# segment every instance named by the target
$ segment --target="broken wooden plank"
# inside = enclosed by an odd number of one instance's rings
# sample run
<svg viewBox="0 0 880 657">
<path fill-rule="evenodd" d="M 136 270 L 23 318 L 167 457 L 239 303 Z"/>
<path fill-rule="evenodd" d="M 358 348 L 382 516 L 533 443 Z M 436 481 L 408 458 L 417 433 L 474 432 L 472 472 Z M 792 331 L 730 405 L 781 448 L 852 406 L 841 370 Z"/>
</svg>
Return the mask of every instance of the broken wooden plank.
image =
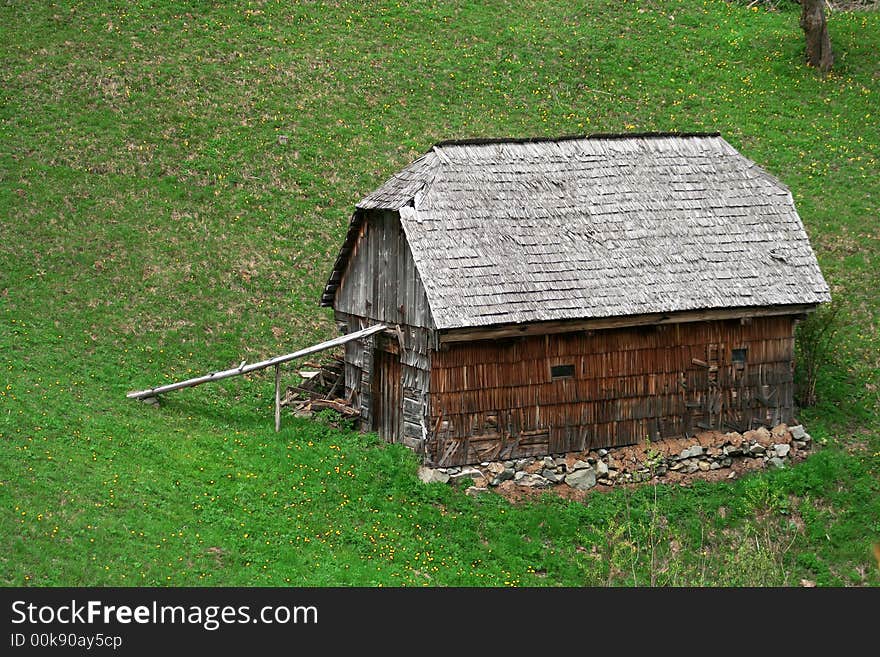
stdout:
<svg viewBox="0 0 880 657">
<path fill-rule="evenodd" d="M 360 412 L 357 410 L 352 408 L 342 401 L 338 400 L 322 399 L 310 401 L 309 406 L 312 411 L 329 408 L 338 412 L 342 415 L 346 417 L 352 418 L 360 416 Z"/>
<path fill-rule="evenodd" d="M 447 465 L 447 461 L 461 445 L 460 439 L 453 439 L 448 442 L 445 450 L 438 462 L 438 467 L 443 467 Z"/>
</svg>

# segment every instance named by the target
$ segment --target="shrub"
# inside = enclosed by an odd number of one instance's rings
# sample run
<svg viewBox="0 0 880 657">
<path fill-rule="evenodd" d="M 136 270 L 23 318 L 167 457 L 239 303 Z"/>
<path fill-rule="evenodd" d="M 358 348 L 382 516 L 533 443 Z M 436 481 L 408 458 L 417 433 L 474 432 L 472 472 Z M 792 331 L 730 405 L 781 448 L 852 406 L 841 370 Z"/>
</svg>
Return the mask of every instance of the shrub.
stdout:
<svg viewBox="0 0 880 657">
<path fill-rule="evenodd" d="M 803 408 L 814 406 L 817 402 L 816 385 L 821 370 L 831 360 L 833 341 L 839 327 L 840 302 L 834 301 L 823 305 L 798 324 L 795 335 L 795 371 L 796 399 L 799 406 Z"/>
</svg>

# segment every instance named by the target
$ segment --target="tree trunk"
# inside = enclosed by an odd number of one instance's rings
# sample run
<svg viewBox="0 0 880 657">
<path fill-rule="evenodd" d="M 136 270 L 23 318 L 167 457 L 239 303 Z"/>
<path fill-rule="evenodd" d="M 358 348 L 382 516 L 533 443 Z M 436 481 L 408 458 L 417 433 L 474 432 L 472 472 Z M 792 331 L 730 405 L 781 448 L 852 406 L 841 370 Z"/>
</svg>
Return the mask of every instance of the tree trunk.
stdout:
<svg viewBox="0 0 880 657">
<path fill-rule="evenodd" d="M 802 0 L 802 12 L 800 20 L 800 26 L 805 31 L 806 45 L 806 58 L 808 65 L 817 68 L 824 74 L 830 70 L 834 61 L 824 10 L 824 0 Z"/>
</svg>

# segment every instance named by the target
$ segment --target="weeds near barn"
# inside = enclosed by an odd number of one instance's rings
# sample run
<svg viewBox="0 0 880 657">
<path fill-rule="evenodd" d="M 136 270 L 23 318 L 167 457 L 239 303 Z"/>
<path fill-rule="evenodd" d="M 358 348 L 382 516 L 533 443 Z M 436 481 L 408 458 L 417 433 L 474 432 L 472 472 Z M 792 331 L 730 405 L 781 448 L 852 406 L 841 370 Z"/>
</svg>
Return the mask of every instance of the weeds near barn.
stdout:
<svg viewBox="0 0 880 657">
<path fill-rule="evenodd" d="M 838 59 L 829 77 L 819 79 L 802 65 L 803 43 L 795 3 L 776 3 L 776 12 L 729 2 L 683 3 L 666 0 L 654 3 L 598 2 L 577 13 L 566 3 L 406 3 L 265 3 L 246 7 L 222 2 L 190 12 L 170 3 L 7 3 L 0 7 L 2 102 L 0 106 L 0 503 L 0 582 L 9 586 L 361 585 L 366 586 L 672 586 L 759 585 L 878 586 L 880 575 L 870 547 L 880 538 L 880 301 L 877 293 L 880 135 L 876 132 L 880 12 L 835 12 L 828 18 Z M 331 316 L 316 305 L 355 202 L 438 140 L 465 137 L 553 135 L 626 130 L 717 131 L 790 188 L 828 282 L 850 291 L 827 365 L 816 381 L 817 402 L 798 417 L 823 447 L 798 466 L 721 484 L 644 488 L 590 496 L 586 505 L 548 495 L 516 506 L 491 493 L 473 498 L 450 486 L 420 484 L 412 453 L 340 427 L 284 415 L 281 434 L 274 434 L 272 376 L 256 374 L 167 395 L 156 408 L 125 399 L 125 392 L 292 351 L 335 335 Z"/>
<path fill-rule="evenodd" d="M 842 302 L 838 300 L 820 307 L 797 325 L 795 335 L 796 368 L 795 373 L 797 403 L 803 408 L 814 406 L 817 402 L 816 388 L 821 374 L 834 356 L 834 340 L 838 331 L 842 307 Z"/>
</svg>

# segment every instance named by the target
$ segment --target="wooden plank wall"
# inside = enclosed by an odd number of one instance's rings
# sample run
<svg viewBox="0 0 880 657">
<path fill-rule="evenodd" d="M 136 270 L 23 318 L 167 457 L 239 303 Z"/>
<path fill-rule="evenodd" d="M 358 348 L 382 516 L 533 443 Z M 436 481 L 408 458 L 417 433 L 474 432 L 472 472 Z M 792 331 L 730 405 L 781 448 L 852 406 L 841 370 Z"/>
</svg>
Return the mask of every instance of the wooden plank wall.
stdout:
<svg viewBox="0 0 880 657">
<path fill-rule="evenodd" d="M 790 419 L 793 411 L 792 357 L 794 321 L 788 316 L 734 320 L 709 321 L 452 344 L 432 354 L 428 426 L 437 431 L 429 436 L 425 458 L 435 465 L 457 465 L 493 459 L 549 454 L 631 444 L 713 428 L 743 430 Z M 574 377 L 552 380 L 551 366 L 574 365 Z M 745 362 L 736 364 L 732 358 L 733 349 L 746 349 Z"/>
<path fill-rule="evenodd" d="M 425 328 L 432 328 L 433 324 L 425 291 L 397 213 L 375 211 L 366 213 L 350 257 L 348 266 L 340 282 L 333 308 L 338 312 L 379 322 Z"/>
<path fill-rule="evenodd" d="M 420 454 L 424 453 L 427 435 L 427 405 L 430 376 L 429 333 L 425 328 L 401 327 L 401 336 L 394 334 L 381 334 L 370 337 L 370 342 L 346 351 L 346 393 L 351 396 L 354 407 L 361 411 L 361 428 L 365 431 L 376 430 L 387 442 L 402 442 Z M 381 362 L 385 362 L 384 369 L 386 377 L 380 381 L 385 388 L 377 388 L 377 368 Z M 388 363 L 389 358 L 397 362 L 397 381 L 390 380 L 387 375 L 391 369 Z M 386 402 L 381 410 L 377 410 L 375 402 L 378 395 Z M 397 406 L 393 408 L 388 405 L 391 399 Z M 388 390 L 387 386 L 396 386 L 396 390 Z M 403 335 L 403 351 L 399 340 Z"/>
<path fill-rule="evenodd" d="M 400 334 L 377 336 L 371 340 L 348 343 L 345 354 L 345 372 L 346 394 L 351 397 L 353 405 L 361 410 L 361 425 L 364 430 L 376 430 L 389 442 L 402 442 L 422 454 L 427 435 L 426 415 L 430 374 L 430 353 L 437 343 L 426 294 L 396 212 L 367 212 L 351 254 L 349 264 L 336 295 L 334 307 L 337 321 L 346 325 L 350 332 L 380 322 L 399 326 Z M 376 350 L 395 353 L 401 362 L 399 391 L 375 391 L 374 365 Z M 399 400 L 402 423 L 397 423 L 384 416 L 393 411 L 386 406 L 382 417 L 374 417 L 373 393 L 382 394 L 384 399 Z M 399 430 L 393 431 L 391 426 L 399 426 Z"/>
</svg>

